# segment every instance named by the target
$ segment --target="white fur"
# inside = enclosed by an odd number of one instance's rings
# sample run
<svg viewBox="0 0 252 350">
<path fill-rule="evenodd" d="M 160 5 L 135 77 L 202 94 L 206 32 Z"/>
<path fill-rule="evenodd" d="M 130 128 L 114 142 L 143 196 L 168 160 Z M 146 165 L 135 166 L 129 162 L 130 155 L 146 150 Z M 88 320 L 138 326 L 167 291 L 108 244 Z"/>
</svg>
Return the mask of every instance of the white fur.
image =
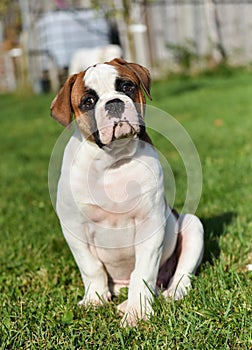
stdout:
<svg viewBox="0 0 252 350">
<path fill-rule="evenodd" d="M 114 92 L 115 87 L 114 86 L 115 81 L 117 76 L 117 71 L 112 65 L 98 64 L 96 66 L 88 68 L 85 74 L 84 78 L 85 86 L 96 91 L 99 96 L 101 96 L 105 94 L 105 93 L 109 93 Z M 102 79 L 100 79 L 100 78 L 102 74 Z"/>
</svg>

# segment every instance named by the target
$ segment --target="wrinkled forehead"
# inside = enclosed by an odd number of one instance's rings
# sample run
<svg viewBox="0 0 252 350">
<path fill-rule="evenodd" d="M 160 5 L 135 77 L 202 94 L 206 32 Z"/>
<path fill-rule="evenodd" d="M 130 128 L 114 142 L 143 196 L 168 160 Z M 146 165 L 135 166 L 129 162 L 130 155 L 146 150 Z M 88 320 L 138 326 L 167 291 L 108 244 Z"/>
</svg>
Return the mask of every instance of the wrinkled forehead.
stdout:
<svg viewBox="0 0 252 350">
<path fill-rule="evenodd" d="M 112 91 L 115 90 L 115 84 L 117 77 L 118 79 L 119 74 L 117 70 L 114 66 L 106 64 L 97 64 L 96 66 L 90 67 L 87 70 L 83 78 L 84 82 L 86 88 L 94 90 L 100 96 L 104 94 Z"/>
</svg>

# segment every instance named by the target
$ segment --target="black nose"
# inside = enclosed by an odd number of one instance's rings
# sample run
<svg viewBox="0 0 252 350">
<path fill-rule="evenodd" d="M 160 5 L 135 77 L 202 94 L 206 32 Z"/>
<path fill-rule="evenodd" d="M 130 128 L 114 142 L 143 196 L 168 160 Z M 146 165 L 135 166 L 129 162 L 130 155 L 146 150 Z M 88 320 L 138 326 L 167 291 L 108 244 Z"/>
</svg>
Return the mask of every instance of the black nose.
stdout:
<svg viewBox="0 0 252 350">
<path fill-rule="evenodd" d="M 125 105 L 123 101 L 119 99 L 115 99 L 108 101 L 105 105 L 105 110 L 108 112 L 109 116 L 112 116 L 117 118 L 121 118 L 121 116 L 125 109 Z"/>
</svg>

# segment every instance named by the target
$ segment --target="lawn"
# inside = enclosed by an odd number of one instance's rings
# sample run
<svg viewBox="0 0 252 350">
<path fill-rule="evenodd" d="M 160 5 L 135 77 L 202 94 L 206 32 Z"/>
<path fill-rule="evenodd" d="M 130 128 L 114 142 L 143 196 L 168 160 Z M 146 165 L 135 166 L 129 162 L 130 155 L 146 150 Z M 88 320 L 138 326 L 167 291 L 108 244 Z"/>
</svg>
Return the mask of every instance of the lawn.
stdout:
<svg viewBox="0 0 252 350">
<path fill-rule="evenodd" d="M 53 96 L 48 95 L 38 96 L 0 95 L 0 135 L 1 139 L 0 166 L 1 185 L 0 208 L 0 271 L 1 349 L 250 349 L 252 345 L 252 299 L 251 295 L 252 273 L 245 270 L 245 266 L 252 261 L 251 244 L 252 218 L 252 74 L 244 71 L 231 71 L 220 74 L 204 75 L 192 78 L 172 77 L 166 80 L 153 83 L 151 104 L 171 114 L 187 130 L 199 153 L 203 174 L 203 188 L 197 214 L 202 220 L 205 228 L 205 256 L 198 275 L 193 281 L 193 289 L 185 299 L 174 303 L 158 299 L 154 303 L 155 314 L 147 321 L 140 322 L 137 328 L 119 328 L 120 321 L 115 310 L 115 302 L 96 309 L 92 308 L 80 309 L 75 304 L 82 298 L 83 290 L 80 275 L 61 233 L 58 221 L 50 201 L 47 182 L 49 160 L 54 145 L 63 128 L 49 117 L 49 107 Z M 185 169 L 177 151 L 156 132 L 150 130 L 154 142 L 171 166 L 176 182 L 176 193 L 175 204 L 178 209 L 182 209 L 186 187 Z M 125 298 L 126 290 L 117 298 L 116 303 Z"/>
</svg>

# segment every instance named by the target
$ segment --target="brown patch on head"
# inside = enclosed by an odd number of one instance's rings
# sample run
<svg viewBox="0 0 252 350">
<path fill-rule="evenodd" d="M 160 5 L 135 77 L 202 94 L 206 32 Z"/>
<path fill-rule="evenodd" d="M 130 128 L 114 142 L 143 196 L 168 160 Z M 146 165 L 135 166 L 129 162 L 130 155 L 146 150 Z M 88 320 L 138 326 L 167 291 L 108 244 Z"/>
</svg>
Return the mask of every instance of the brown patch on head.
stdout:
<svg viewBox="0 0 252 350">
<path fill-rule="evenodd" d="M 73 75 L 68 78 L 61 89 L 52 102 L 51 107 L 51 116 L 59 122 L 64 126 L 68 126 L 72 121 L 72 115 L 74 115 L 77 123 L 85 137 L 93 140 L 92 132 L 91 129 L 93 117 L 88 113 L 84 113 L 79 109 L 80 102 L 87 92 L 84 85 L 84 80 L 85 71 Z"/>
<path fill-rule="evenodd" d="M 80 73 L 79 73 L 71 92 L 71 103 L 74 115 L 79 128 L 85 138 L 91 141 L 95 141 L 94 140 L 93 132 L 97 129 L 96 127 L 94 113 L 94 109 L 87 111 L 82 110 L 80 105 L 82 100 L 85 96 L 89 94 L 90 89 L 86 87 L 84 81 L 85 71 Z"/>
<path fill-rule="evenodd" d="M 107 62 L 106 63 L 106 64 L 113 65 L 117 70 L 120 76 L 127 78 L 127 77 L 137 84 L 137 85 L 141 85 L 141 86 L 148 97 L 150 99 L 152 99 L 150 94 L 151 82 L 150 74 L 148 70 L 144 67 L 138 64 L 134 63 L 130 63 L 120 58 L 116 58 L 111 61 Z M 144 103 L 146 102 L 145 97 L 141 90 L 138 91 L 142 93 L 138 97 L 136 102 L 140 103 Z"/>
<path fill-rule="evenodd" d="M 121 58 L 117 58 L 110 61 L 105 64 L 113 65 L 117 70 L 120 76 L 127 79 L 127 78 L 134 82 L 140 88 L 138 88 L 136 97 L 134 98 L 134 102 L 137 103 L 136 108 L 139 109 L 140 114 L 144 120 L 146 99 L 144 94 L 142 90 L 143 89 L 149 99 L 152 99 L 150 94 L 151 84 L 151 78 L 148 69 L 138 64 L 134 63 L 127 62 Z M 147 133 L 145 132 L 141 135 L 140 139 L 151 144 L 152 144 L 151 140 Z"/>
</svg>

